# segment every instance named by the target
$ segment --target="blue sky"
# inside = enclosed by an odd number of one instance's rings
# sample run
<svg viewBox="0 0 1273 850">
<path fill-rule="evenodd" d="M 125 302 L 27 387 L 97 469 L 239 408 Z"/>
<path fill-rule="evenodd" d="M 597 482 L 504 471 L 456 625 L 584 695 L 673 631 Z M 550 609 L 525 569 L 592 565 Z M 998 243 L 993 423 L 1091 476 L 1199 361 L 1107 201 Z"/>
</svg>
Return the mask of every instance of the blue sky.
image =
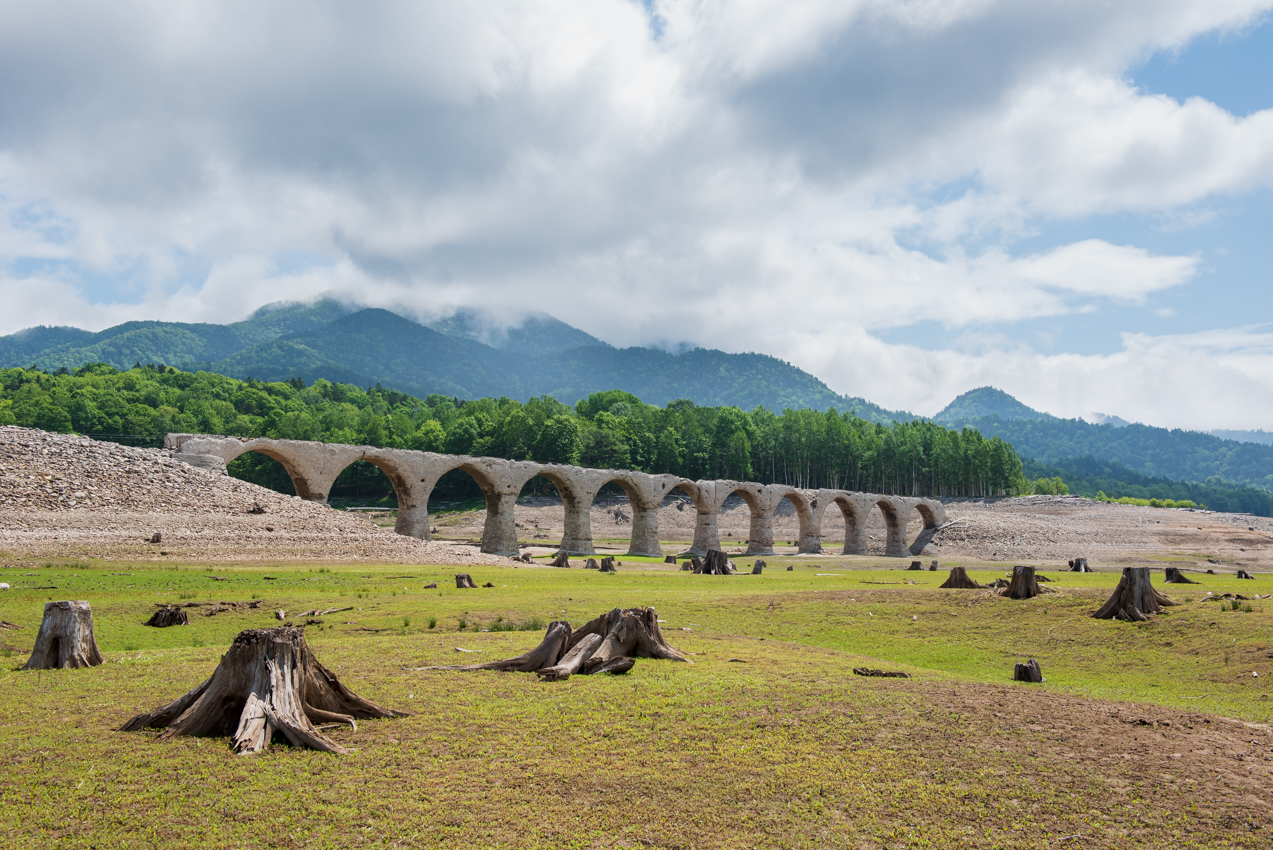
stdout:
<svg viewBox="0 0 1273 850">
<path fill-rule="evenodd" d="M 266 302 L 330 294 L 430 316 L 467 306 L 486 310 L 497 325 L 541 309 L 618 345 L 702 346 L 772 353 L 813 372 L 838 391 L 930 415 L 964 390 L 990 383 L 1059 416 L 1104 412 L 1164 426 L 1200 428 L 1273 428 L 1273 247 L 1273 0 L 967 0 L 568 0 L 555 4 L 388 2 L 358 9 L 331 2 L 13 3 L 0 24 L 0 334 L 39 323 L 99 328 L 134 318 L 232 322 Z"/>
</svg>

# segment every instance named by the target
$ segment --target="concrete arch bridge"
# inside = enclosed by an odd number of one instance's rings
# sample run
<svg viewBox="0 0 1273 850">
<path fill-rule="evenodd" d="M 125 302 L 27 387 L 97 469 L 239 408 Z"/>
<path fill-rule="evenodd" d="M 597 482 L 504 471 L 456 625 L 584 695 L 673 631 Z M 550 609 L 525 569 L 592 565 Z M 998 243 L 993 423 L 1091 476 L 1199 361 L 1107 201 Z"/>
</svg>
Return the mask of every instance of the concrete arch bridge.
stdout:
<svg viewBox="0 0 1273 850">
<path fill-rule="evenodd" d="M 299 498 L 324 503 L 335 480 L 347 466 L 363 460 L 381 469 L 395 488 L 399 509 L 395 530 L 401 534 L 429 540 L 428 500 L 441 476 L 458 469 L 471 476 L 483 492 L 488 510 L 480 546 L 484 553 L 512 555 L 519 551 L 513 509 L 524 485 L 537 475 L 548 479 L 558 491 L 565 507 L 565 526 L 560 548 L 571 554 L 594 554 L 590 509 L 602 486 L 612 482 L 625 491 L 633 514 L 629 555 L 662 556 L 657 513 L 667 495 L 678 490 L 692 502 L 697 514 L 691 553 L 700 554 L 719 546 L 718 517 L 727 498 L 737 493 L 751 510 L 747 554 L 773 554 L 775 515 L 782 500 L 790 501 L 799 520 L 799 553 L 822 553 L 821 521 L 828 510 L 839 509 L 846 525 L 843 554 L 867 554 L 866 521 L 871 510 L 881 511 L 886 528 L 885 556 L 902 557 L 920 552 L 946 518 L 943 505 L 935 500 L 826 489 L 804 490 L 785 485 L 723 480 L 690 480 L 667 474 L 656 475 L 633 471 L 592 469 L 563 465 L 318 442 L 173 433 L 165 437 L 165 448 L 192 465 L 224 473 L 227 463 L 248 452 L 258 452 L 279 462 L 289 474 Z M 909 547 L 905 535 L 913 511 L 919 514 L 924 526 Z"/>
</svg>

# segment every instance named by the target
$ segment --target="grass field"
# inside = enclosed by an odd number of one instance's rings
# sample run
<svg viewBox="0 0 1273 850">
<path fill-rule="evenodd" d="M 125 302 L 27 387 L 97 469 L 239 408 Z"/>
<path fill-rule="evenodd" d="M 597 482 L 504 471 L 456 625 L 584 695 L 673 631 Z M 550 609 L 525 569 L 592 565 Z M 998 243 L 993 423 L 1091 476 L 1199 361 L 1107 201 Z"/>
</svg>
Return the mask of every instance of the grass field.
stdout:
<svg viewBox="0 0 1273 850">
<path fill-rule="evenodd" d="M 1166 588 L 1182 604 L 1148 625 L 1092 620 L 1090 615 L 1118 581 L 1114 573 L 1049 573 L 1058 592 L 1020 603 L 979 591 L 939 591 L 946 572 L 906 572 L 882 558 L 776 558 L 761 576 L 701 577 L 628 557 L 618 574 L 531 568 L 466 568 L 485 589 L 456 590 L 453 567 L 255 565 L 214 567 L 108 563 L 32 564 L 0 572 L 14 588 L 0 596 L 0 618 L 24 628 L 0 632 L 0 839 L 11 847 L 988 847 L 1266 847 L 1273 825 L 1214 780 L 1213 755 L 1173 748 L 1173 736 L 1210 734 L 1265 754 L 1249 727 L 1212 725 L 1210 714 L 1265 724 L 1273 711 L 1269 599 L 1238 606 L 1200 601 L 1208 593 L 1267 594 L 1273 581 L 1198 575 L 1201 585 Z M 153 741 L 153 735 L 113 732 L 126 718 L 173 699 L 206 678 L 240 629 L 278 625 L 273 612 L 353 606 L 306 627 L 318 658 L 358 694 L 414 715 L 332 732 L 353 754 L 334 756 L 278 746 L 255 757 L 234 757 L 221 739 Z M 532 675 L 412 670 L 512 656 L 537 643 L 548 621 L 564 618 L 576 626 L 611 607 L 656 607 L 670 643 L 691 654 L 694 665 L 640 660 L 630 675 L 541 683 Z M 53 598 L 90 600 L 106 665 L 79 671 L 21 672 L 45 603 Z M 156 629 L 140 625 L 160 602 L 254 601 L 262 608 L 204 616 L 192 608 L 190 626 Z M 1010 683 L 1012 664 L 1037 657 L 1048 681 L 1035 687 Z M 851 675 L 859 664 L 911 672 L 909 680 L 868 679 Z M 981 582 L 1002 575 L 1003 566 L 969 565 Z M 1142 735 L 1131 748 L 1111 748 L 1111 734 Z M 1117 760 L 1121 751 L 1140 752 L 1143 765 Z"/>
</svg>

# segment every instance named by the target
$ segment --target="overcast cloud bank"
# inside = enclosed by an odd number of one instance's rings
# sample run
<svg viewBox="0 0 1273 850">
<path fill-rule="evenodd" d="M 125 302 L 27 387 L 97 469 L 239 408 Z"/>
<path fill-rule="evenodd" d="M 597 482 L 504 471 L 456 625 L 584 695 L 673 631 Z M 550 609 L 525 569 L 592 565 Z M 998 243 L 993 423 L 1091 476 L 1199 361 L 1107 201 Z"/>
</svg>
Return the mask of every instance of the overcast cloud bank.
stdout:
<svg viewBox="0 0 1273 850">
<path fill-rule="evenodd" d="M 1257 26 L 1273 0 L 1072 0 L 1026 4 L 1004 0 L 653 2 L 562 0 L 551 3 L 122 3 L 10 3 L 0 24 L 0 216 L 0 333 L 43 322 L 97 328 L 134 318 L 232 322 L 266 302 L 336 293 L 371 306 L 404 307 L 425 316 L 472 304 L 513 320 L 524 310 L 545 310 L 616 345 L 694 345 L 777 354 L 816 374 L 838 391 L 930 415 L 963 390 L 990 383 L 1058 416 L 1103 411 L 1166 426 L 1256 428 L 1273 421 L 1273 337 L 1250 316 L 1183 334 L 1126 333 L 1114 354 L 1037 352 L 1011 323 L 1132 307 L 1154 311 L 1165 294 L 1224 284 L 1201 279 L 1198 251 L 1159 252 L 1115 239 L 1086 238 L 1026 249 L 1023 244 L 1051 224 L 1110 214 L 1173 215 L 1186 229 L 1199 201 L 1268 189 L 1273 182 L 1273 109 L 1238 117 L 1199 97 L 1182 101 L 1137 90 L 1128 70 L 1154 52 L 1181 48 L 1201 34 Z M 970 334 L 984 344 L 945 351 L 881 339 L 881 333 L 923 322 Z"/>
</svg>

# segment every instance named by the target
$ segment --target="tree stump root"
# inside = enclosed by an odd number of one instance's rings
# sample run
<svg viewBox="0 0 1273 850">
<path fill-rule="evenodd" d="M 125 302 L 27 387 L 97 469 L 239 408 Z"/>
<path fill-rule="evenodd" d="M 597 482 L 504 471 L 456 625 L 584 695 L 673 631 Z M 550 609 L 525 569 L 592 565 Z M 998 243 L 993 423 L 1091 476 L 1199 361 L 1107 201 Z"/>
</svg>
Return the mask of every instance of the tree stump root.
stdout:
<svg viewBox="0 0 1273 850">
<path fill-rule="evenodd" d="M 120 731 L 139 731 L 146 728 L 164 728 L 157 740 L 166 740 L 180 736 L 230 736 L 233 750 L 240 754 L 256 753 L 268 747 L 277 731 L 294 745 L 335 753 L 347 753 L 346 749 L 319 731 L 314 723 L 349 725 L 356 730 L 356 719 L 402 717 L 409 714 L 383 707 L 355 695 L 314 657 L 304 639 L 303 629 L 291 626 L 241 631 L 209 679 L 177 699 L 150 712 L 137 715 L 120 727 Z"/>
<path fill-rule="evenodd" d="M 95 640 L 91 607 L 87 601 L 56 601 L 46 603 L 40 628 L 30 657 L 22 669 L 66 669 L 91 667 L 104 663 L 104 659 Z"/>
<path fill-rule="evenodd" d="M 1151 585 L 1149 567 L 1126 567 L 1123 571 L 1120 581 L 1109 600 L 1091 616 L 1100 619 L 1119 619 L 1136 622 L 1148 620 L 1151 615 L 1163 613 L 1163 608 L 1177 604 Z"/>
</svg>

